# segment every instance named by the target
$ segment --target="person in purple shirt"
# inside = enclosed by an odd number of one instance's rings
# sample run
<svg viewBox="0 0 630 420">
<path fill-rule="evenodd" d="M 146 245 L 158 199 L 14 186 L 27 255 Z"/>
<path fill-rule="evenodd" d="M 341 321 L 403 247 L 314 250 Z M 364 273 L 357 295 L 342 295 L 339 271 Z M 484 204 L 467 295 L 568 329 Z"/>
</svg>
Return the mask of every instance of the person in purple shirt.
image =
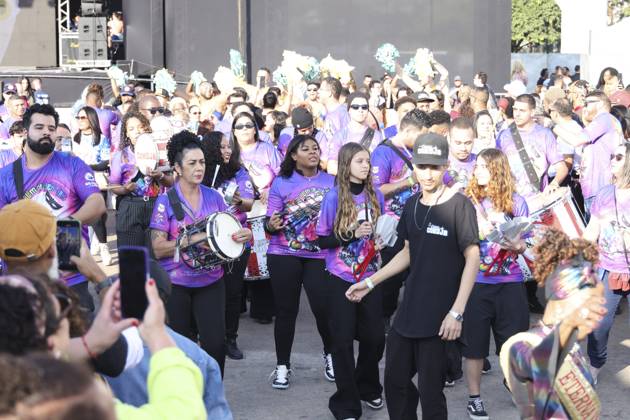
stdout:
<svg viewBox="0 0 630 420">
<path fill-rule="evenodd" d="M 214 131 L 204 135 L 201 141 L 204 151 L 206 162 L 206 169 L 202 185 L 216 189 L 223 197 L 228 211 L 238 218 L 241 224 L 245 225 L 247 218 L 247 212 L 251 210 L 254 200 L 254 187 L 247 171 L 240 163 L 240 150 L 237 142 L 233 143 L 220 132 Z M 238 347 L 236 340 L 238 335 L 239 321 L 242 302 L 243 278 L 250 253 L 249 246 L 240 258 L 234 262 L 230 271 L 224 275 L 226 294 L 225 310 L 226 326 L 226 354 L 229 358 L 239 360 L 243 358 L 243 353 Z M 237 185 L 237 190 L 230 194 L 230 189 Z"/>
<path fill-rule="evenodd" d="M 313 116 L 309 109 L 300 106 L 295 108 L 292 112 L 291 117 L 291 126 L 284 128 L 281 132 L 278 141 L 277 148 L 284 157 L 287 152 L 288 145 L 295 136 L 300 135 L 307 135 L 312 136 L 317 140 L 320 151 L 320 167 L 324 170 L 326 170 L 328 158 L 326 154 L 328 147 L 328 140 L 324 132 L 315 128 Z"/>
<path fill-rule="evenodd" d="M 399 125 L 399 131 L 393 138 L 378 146 L 371 155 L 372 177 L 374 184 L 385 197 L 385 205 L 383 213 L 399 219 L 406 202 L 411 195 L 419 191 L 419 187 L 411 163 L 412 151 L 415 140 L 419 135 L 428 132 L 430 121 L 428 114 L 414 108 L 403 117 Z M 383 310 L 385 329 L 390 327 L 390 319 L 397 307 L 400 288 L 408 274 L 405 270 L 392 278 L 383 285 Z M 394 247 L 386 247 L 381 250 L 381 254 L 383 266 L 389 262 L 401 249 L 402 244 L 397 242 Z"/>
<path fill-rule="evenodd" d="M 26 109 L 26 104 L 23 98 L 16 95 L 12 95 L 5 103 L 9 114 L 5 117 L 0 125 L 0 140 L 7 140 L 10 136 L 10 128 L 14 122 L 22 120 Z"/>
<path fill-rule="evenodd" d="M 607 313 L 598 328 L 589 335 L 587 349 L 590 362 L 590 370 L 596 382 L 600 370 L 607 361 L 607 346 L 609 333 L 613 323 L 616 310 L 624 296 L 627 300 L 630 293 L 630 144 L 626 143 L 621 146 L 617 146 L 611 159 L 611 169 L 615 182 L 600 189 L 592 203 L 591 212 L 591 218 L 583 234 L 584 239 L 598 243 L 599 252 L 599 269 L 598 276 L 604 284 Z"/>
<path fill-rule="evenodd" d="M 322 203 L 316 231 L 321 249 L 326 249 L 326 265 L 329 294 L 329 312 L 332 342 L 332 354 L 337 390 L 329 399 L 329 408 L 336 419 L 357 418 L 361 417 L 361 401 L 365 401 L 373 410 L 383 408 L 382 390 L 378 365 L 383 355 L 385 343 L 384 327 L 382 320 L 382 295 L 378 289 L 358 303 L 350 302 L 344 295 L 352 284 L 375 273 L 380 265 L 380 255 L 374 244 L 373 237 L 375 224 L 384 207 L 383 195 L 373 185 L 369 152 L 358 143 L 348 143 L 339 150 L 339 171 L 335 185 L 326 195 Z M 356 338 L 359 342 L 359 354 L 355 365 L 353 343 Z"/>
<path fill-rule="evenodd" d="M 19 196 L 14 175 L 14 165 L 8 165 L 0 170 L 0 208 L 22 198 L 34 200 L 46 206 L 56 218 L 72 218 L 81 222 L 83 227 L 83 237 L 87 240 L 87 226 L 97 221 L 106 210 L 105 203 L 96 183 L 91 169 L 77 157 L 67 154 L 54 151 L 55 144 L 54 137 L 58 121 L 58 114 L 52 106 L 35 104 L 24 113 L 23 123 L 28 133 L 23 155 L 20 159 L 23 176 L 23 197 Z M 80 297 L 82 305 L 90 311 L 95 308 L 88 290 L 86 279 L 78 273 L 63 272 L 62 276 L 66 283 L 74 289 Z"/>
<path fill-rule="evenodd" d="M 449 131 L 449 167 L 444 177 L 444 184 L 462 190 L 466 188 L 468 182 L 472 175 L 475 164 L 476 157 L 472 152 L 474 144 L 474 129 L 471 121 L 464 117 L 459 117 L 452 121 Z"/>
<path fill-rule="evenodd" d="M 273 143 L 271 136 L 262 129 L 264 125 L 264 120 L 257 115 L 255 106 L 248 102 L 236 102 L 231 106 L 229 115 L 226 115 L 215 129 L 222 132 L 229 138 L 234 119 L 231 117 L 243 113 L 249 113 L 255 120 L 259 136 L 261 140 L 269 143 Z"/>
<path fill-rule="evenodd" d="M 522 140 L 523 144 L 536 173 L 538 186 L 530 181 L 509 128 L 500 132 L 496 141 L 496 147 L 506 153 L 514 178 L 518 180 L 517 187 L 518 194 L 525 198 L 531 211 L 538 211 L 542 207 L 536 199 L 541 191 L 550 193 L 556 190 L 568 174 L 568 168 L 564 162 L 563 157 L 558 151 L 556 139 L 551 131 L 535 123 L 533 118 L 536 105 L 534 97 L 529 94 L 524 94 L 517 97 L 513 106 L 514 122 Z M 547 173 L 551 165 L 555 166 L 556 175 L 552 182 L 548 183 Z"/>
<path fill-rule="evenodd" d="M 23 152 L 24 143 L 27 136 L 27 132 L 23 125 L 22 121 L 16 121 L 11 126 L 9 130 L 10 137 L 7 141 L 8 148 L 0 150 L 0 168 L 4 167 L 11 163 L 21 156 Z"/>
<path fill-rule="evenodd" d="M 92 83 L 88 88 L 85 101 L 86 106 L 92 107 L 97 113 L 102 134 L 109 139 L 111 139 L 111 126 L 119 123 L 120 119 L 117 113 L 111 109 L 103 107 L 103 87 L 95 83 Z"/>
<path fill-rule="evenodd" d="M 331 351 L 331 343 L 327 312 L 328 300 L 324 269 L 325 252 L 318 247 L 316 230 L 320 207 L 326 193 L 333 187 L 334 178 L 320 169 L 320 149 L 317 141 L 313 136 L 297 135 L 290 143 L 279 174 L 272 183 L 267 210 L 266 230 L 272 235 L 267 252 L 276 312 L 274 331 L 277 361 L 272 387 L 279 389 L 288 389 L 291 370 L 290 358 L 299 306 L 301 290 L 303 285 L 316 320 L 317 328 L 323 344 L 324 374 L 329 381 L 335 381 Z"/>
<path fill-rule="evenodd" d="M 182 228 L 203 220 L 213 213 L 226 211 L 227 207 L 222 197 L 217 191 L 202 185 L 206 164 L 201 142 L 195 135 L 187 131 L 183 131 L 171 137 L 168 147 L 168 159 L 178 176 L 178 180 L 173 187 L 184 211 L 184 217 L 181 221 L 177 219 L 167 194 L 161 194 L 156 201 L 150 223 L 153 250 L 161 265 L 169 274 L 173 285 L 171 295 L 166 306 L 170 326 L 177 332 L 194 340 L 198 331 L 200 346 L 217 361 L 223 373 L 225 358 L 225 286 L 222 267 L 192 269 L 182 261 L 176 246 L 176 241 Z M 251 231 L 247 229 L 240 229 L 232 235 L 232 239 L 239 243 L 244 243 L 251 239 Z M 206 239 L 206 232 L 196 234 Z M 189 240 L 194 241 L 199 239 L 193 235 Z"/>
<path fill-rule="evenodd" d="M 489 355 L 490 331 L 494 333 L 496 354 L 500 353 L 502 345 L 510 336 L 529 329 L 529 314 L 527 298 L 523 284 L 523 274 L 516 259 L 527 249 L 523 238 L 506 238 L 501 244 L 487 240 L 487 236 L 501 224 L 515 217 L 528 217 L 528 208 L 524 199 L 516 193 L 516 188 L 507 158 L 499 149 L 489 148 L 482 151 L 477 157 L 474 171 L 466 189 L 466 193 L 475 205 L 480 237 L 480 268 L 467 305 L 464 333 L 467 345 L 462 347 L 462 355 L 466 358 L 465 367 L 469 394 L 468 411 L 471 418 L 480 418 L 487 415 L 481 395 L 481 377 L 484 360 Z"/>
<path fill-rule="evenodd" d="M 350 117 L 348 124 L 335 133 L 330 141 L 328 150 L 329 162 L 326 170 L 333 175 L 337 173 L 337 156 L 340 148 L 345 144 L 351 142 L 359 143 L 371 152 L 379 145 L 383 139 L 381 132 L 373 129 L 368 125 L 367 120 L 369 113 L 368 95 L 360 92 L 353 92 L 347 99 L 348 109 L 348 113 Z"/>
<path fill-rule="evenodd" d="M 341 82 L 337 79 L 333 77 L 327 77 L 322 82 L 318 92 L 318 97 L 319 101 L 326 109 L 326 114 L 324 118 L 324 124 L 323 131 L 328 139 L 331 140 L 335 134 L 348 124 L 350 118 L 348 114 L 347 107 L 340 103 L 342 88 Z M 324 151 L 330 159 L 331 156 L 329 151 Z"/>
<path fill-rule="evenodd" d="M 12 95 L 17 95 L 17 85 L 10 83 L 5 83 L 2 94 L 2 102 L 3 102 L 0 106 L 0 120 L 5 120 L 9 114 L 7 107 L 7 102 Z"/>
</svg>

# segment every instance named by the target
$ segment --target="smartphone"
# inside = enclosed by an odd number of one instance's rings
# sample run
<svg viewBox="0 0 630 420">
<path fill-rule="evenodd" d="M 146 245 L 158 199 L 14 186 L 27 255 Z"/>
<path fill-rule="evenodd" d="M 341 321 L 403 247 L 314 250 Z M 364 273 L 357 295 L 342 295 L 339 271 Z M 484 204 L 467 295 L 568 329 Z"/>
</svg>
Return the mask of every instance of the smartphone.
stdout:
<svg viewBox="0 0 630 420">
<path fill-rule="evenodd" d="M 265 76 L 259 76 L 258 79 L 258 86 L 259 88 L 263 88 L 266 87 L 265 84 Z"/>
<path fill-rule="evenodd" d="M 149 278 L 148 252 L 145 247 L 121 246 L 118 253 L 119 259 L 119 274 L 122 316 L 125 318 L 135 318 L 142 321 L 148 305 L 148 301 L 145 289 L 145 284 Z"/>
<path fill-rule="evenodd" d="M 59 269 L 69 271 L 76 271 L 77 269 L 76 265 L 70 261 L 71 255 L 80 256 L 81 238 L 81 224 L 79 221 L 70 219 L 59 219 L 57 223 L 56 243 Z"/>
</svg>

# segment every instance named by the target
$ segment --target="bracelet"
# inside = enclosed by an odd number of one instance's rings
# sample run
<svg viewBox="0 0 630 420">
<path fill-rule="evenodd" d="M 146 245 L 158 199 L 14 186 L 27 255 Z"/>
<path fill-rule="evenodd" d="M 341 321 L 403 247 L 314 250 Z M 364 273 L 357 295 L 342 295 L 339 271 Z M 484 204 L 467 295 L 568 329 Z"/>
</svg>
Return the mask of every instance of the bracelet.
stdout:
<svg viewBox="0 0 630 420">
<path fill-rule="evenodd" d="M 92 352 L 89 347 L 86 340 L 85 335 L 82 335 L 81 338 L 82 343 L 86 351 L 90 358 L 94 360 L 96 359 L 96 355 L 93 353 Z"/>
<path fill-rule="evenodd" d="M 109 287 L 116 281 L 118 276 L 117 275 L 113 275 L 107 277 L 102 281 L 96 284 L 95 289 L 96 294 L 99 295 L 102 290 Z"/>
<path fill-rule="evenodd" d="M 368 287 L 370 291 L 374 289 L 375 286 L 371 278 L 369 277 L 368 276 L 365 280 L 366 284 Z"/>
</svg>

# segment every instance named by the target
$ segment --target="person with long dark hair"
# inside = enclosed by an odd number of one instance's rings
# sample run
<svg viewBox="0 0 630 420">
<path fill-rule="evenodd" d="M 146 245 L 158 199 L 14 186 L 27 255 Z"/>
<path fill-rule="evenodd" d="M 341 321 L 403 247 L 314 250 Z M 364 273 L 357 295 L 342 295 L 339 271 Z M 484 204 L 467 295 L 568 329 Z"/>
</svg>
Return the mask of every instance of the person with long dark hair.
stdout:
<svg viewBox="0 0 630 420">
<path fill-rule="evenodd" d="M 187 131 L 182 131 L 171 138 L 168 144 L 168 161 L 178 175 L 177 182 L 173 185 L 184 214 L 183 219 L 178 221 L 170 199 L 167 194 L 161 194 L 156 201 L 150 223 L 153 250 L 161 265 L 170 275 L 173 285 L 171 295 L 166 306 L 170 326 L 179 333 L 197 342 L 197 335 L 202 348 L 215 359 L 223 371 L 225 359 L 225 291 L 224 270 L 222 266 L 207 269 L 203 268 L 195 269 L 191 268 L 182 261 L 177 248 L 177 239 L 182 226 L 189 226 L 206 218 L 213 213 L 227 211 L 227 206 L 219 192 L 202 185 L 206 166 L 202 146 L 197 136 Z M 251 231 L 247 229 L 240 229 L 232 235 L 232 239 L 239 243 L 244 243 L 251 239 Z M 185 240 L 195 240 L 194 234 L 193 237 Z M 200 234 L 205 238 L 206 232 Z"/>
<path fill-rule="evenodd" d="M 77 123 L 79 130 L 75 135 L 73 139 L 75 145 L 73 148 L 74 153 L 84 161 L 95 173 L 95 178 L 103 196 L 105 201 L 107 200 L 107 179 L 106 172 L 109 168 L 110 154 L 110 140 L 102 134 L 97 113 L 93 108 L 86 106 L 79 111 L 76 117 Z M 92 255 L 100 254 L 103 265 L 110 265 L 112 261 L 107 242 L 107 232 L 106 228 L 107 216 L 106 211 L 97 222 L 90 227 L 95 235 L 90 235 L 91 247 L 90 246 Z"/>
<path fill-rule="evenodd" d="M 238 218 L 241 224 L 245 225 L 247 218 L 246 212 L 252 209 L 254 198 L 254 191 L 252 182 L 247 171 L 240 163 L 240 150 L 237 142 L 233 143 L 219 131 L 213 131 L 203 136 L 201 141 L 206 161 L 206 170 L 202 184 L 215 189 L 222 194 L 229 211 Z M 226 354 L 229 358 L 239 360 L 243 358 L 243 353 L 238 347 L 237 342 L 243 285 L 243 278 L 250 253 L 249 247 L 238 260 L 234 262 L 224 274 L 226 295 L 225 302 Z M 233 190 L 236 185 L 237 189 Z"/>
<path fill-rule="evenodd" d="M 373 238 L 377 219 L 382 214 L 384 207 L 384 196 L 373 186 L 369 151 L 359 144 L 352 142 L 340 147 L 338 159 L 338 173 L 334 187 L 326 194 L 322 203 L 316 232 L 319 237 L 319 247 L 326 250 L 326 267 L 329 292 L 329 310 L 332 344 L 332 356 L 337 390 L 329 399 L 329 408 L 336 419 L 357 418 L 362 414 L 361 401 L 365 401 L 372 410 L 383 408 L 382 389 L 378 365 L 383 355 L 385 343 L 381 289 L 377 290 L 358 303 L 347 300 L 345 294 L 352 284 L 377 272 L 381 260 Z M 359 354 L 355 365 L 353 345 L 355 339 L 359 341 Z"/>
<path fill-rule="evenodd" d="M 318 143 L 313 136 L 298 135 L 290 142 L 278 176 L 273 181 L 269 196 L 266 228 L 271 234 L 270 244 L 267 252 L 276 312 L 274 331 L 277 361 L 272 384 L 275 389 L 288 389 L 291 370 L 290 358 L 299 306 L 301 290 L 303 285 L 316 320 L 317 328 L 323 344 L 324 374 L 329 381 L 335 380 L 331 354 L 331 343 L 327 312 L 327 285 L 323 279 L 325 275 L 324 264 L 325 252 L 318 247 L 316 229 L 321 203 L 325 195 L 333 186 L 334 180 L 332 176 L 319 169 L 320 161 L 320 151 Z"/>
</svg>

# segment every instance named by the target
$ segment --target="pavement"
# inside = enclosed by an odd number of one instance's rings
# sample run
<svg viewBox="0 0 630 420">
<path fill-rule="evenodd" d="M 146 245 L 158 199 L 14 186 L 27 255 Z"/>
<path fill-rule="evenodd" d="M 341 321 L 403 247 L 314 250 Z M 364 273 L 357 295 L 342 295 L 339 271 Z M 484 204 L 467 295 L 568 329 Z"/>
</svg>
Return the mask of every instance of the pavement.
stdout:
<svg viewBox="0 0 630 420">
<path fill-rule="evenodd" d="M 322 346 L 308 302 L 303 292 L 291 360 L 293 371 L 290 388 L 286 390 L 272 389 L 269 378 L 276 363 L 273 333 L 273 324 L 261 325 L 255 322 L 245 314 L 241 315 L 238 343 L 246 357 L 239 361 L 227 359 L 224 380 L 226 396 L 236 420 L 317 419 L 334 419 L 328 408 L 328 400 L 335 390 L 335 384 L 326 380 L 323 374 Z M 600 373 L 597 391 L 602 404 L 602 419 L 630 419 L 630 314 L 627 299 L 622 302 L 623 314 L 616 317 L 609 340 L 608 361 Z M 490 418 L 500 420 L 517 420 L 519 416 L 503 384 L 497 356 L 491 354 L 489 358 L 493 369 L 482 377 L 482 394 Z M 466 404 L 468 395 L 464 378 L 456 382 L 455 387 L 445 389 L 450 419 L 467 419 Z M 385 407 L 377 412 L 364 405 L 362 418 L 372 420 L 389 418 Z M 103 267 L 109 275 L 117 271 L 117 261 L 115 249 L 115 236 L 108 237 L 114 260 L 113 266 Z M 114 233 L 114 216 L 110 213 L 108 231 Z M 380 362 L 381 380 L 386 357 Z M 531 315 L 531 323 L 536 323 L 540 316 Z M 419 408 L 417 418 L 422 418 Z"/>
</svg>

